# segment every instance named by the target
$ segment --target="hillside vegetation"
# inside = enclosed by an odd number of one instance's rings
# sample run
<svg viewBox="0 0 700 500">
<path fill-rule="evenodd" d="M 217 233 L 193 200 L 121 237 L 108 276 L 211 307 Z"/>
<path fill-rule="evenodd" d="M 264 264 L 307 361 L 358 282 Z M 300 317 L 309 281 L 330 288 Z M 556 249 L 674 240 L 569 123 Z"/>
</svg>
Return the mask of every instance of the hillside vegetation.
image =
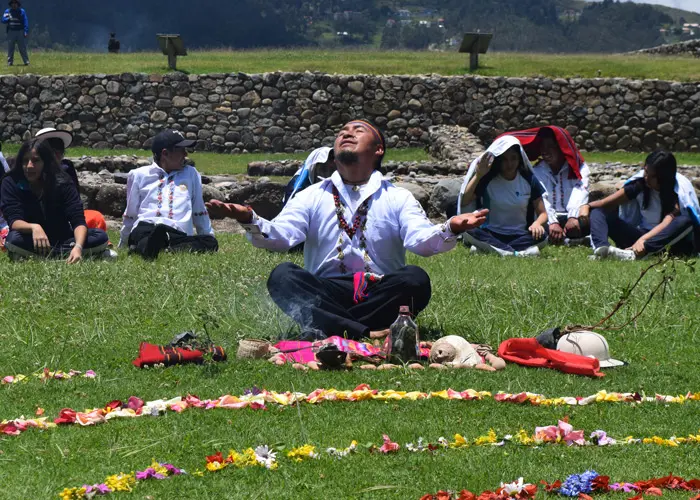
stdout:
<svg viewBox="0 0 700 500">
<path fill-rule="evenodd" d="M 692 22 L 697 16 L 689 12 L 665 9 L 656 6 L 611 0 L 590 3 L 576 0 L 239 0 L 232 2 L 201 0 L 195 4 L 184 0 L 170 0 L 166 10 L 161 3 L 130 0 L 119 2 L 95 2 L 91 0 L 63 0 L 58 7 L 41 7 L 37 4 L 26 5 L 32 30 L 29 44 L 37 47 L 66 50 L 105 51 L 110 31 L 116 31 L 125 51 L 153 50 L 156 46 L 155 33 L 180 33 L 191 48 L 313 46 L 328 47 L 349 46 L 424 49 L 430 46 L 454 50 L 464 32 L 478 29 L 495 33 L 492 49 L 549 52 L 624 52 L 669 42 L 659 31 L 661 27 L 680 33 L 682 21 Z M 0 30 L 0 42 L 5 37 L 4 30 Z"/>
</svg>

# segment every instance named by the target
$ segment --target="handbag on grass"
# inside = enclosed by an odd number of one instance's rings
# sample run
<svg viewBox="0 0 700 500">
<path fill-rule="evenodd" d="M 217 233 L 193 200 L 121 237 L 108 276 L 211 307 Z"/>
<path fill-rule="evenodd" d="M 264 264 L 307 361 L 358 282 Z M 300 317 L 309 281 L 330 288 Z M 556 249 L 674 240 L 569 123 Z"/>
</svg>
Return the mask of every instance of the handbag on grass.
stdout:
<svg viewBox="0 0 700 500">
<path fill-rule="evenodd" d="M 190 363 L 196 363 L 200 364 L 204 362 L 204 355 L 208 353 L 213 361 L 225 361 L 227 357 L 224 347 L 212 345 L 202 350 L 185 347 L 176 347 L 165 345 L 158 345 L 142 342 L 139 348 L 139 356 L 131 363 L 140 368 L 145 368 L 160 364 L 167 366 Z"/>
</svg>

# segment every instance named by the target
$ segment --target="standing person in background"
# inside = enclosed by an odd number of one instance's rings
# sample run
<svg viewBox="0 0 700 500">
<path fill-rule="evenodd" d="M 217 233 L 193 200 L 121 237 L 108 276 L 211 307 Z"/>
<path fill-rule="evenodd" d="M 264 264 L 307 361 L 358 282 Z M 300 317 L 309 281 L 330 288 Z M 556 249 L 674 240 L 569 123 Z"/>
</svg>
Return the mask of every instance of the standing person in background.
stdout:
<svg viewBox="0 0 700 500">
<path fill-rule="evenodd" d="M 120 51 L 120 43 L 116 38 L 116 33 L 112 32 L 111 34 L 110 32 L 110 38 L 108 42 L 108 51 L 109 53 L 118 54 Z"/>
<path fill-rule="evenodd" d="M 8 9 L 6 9 L 2 17 L 2 23 L 7 25 L 8 55 L 8 66 L 13 66 L 14 58 L 15 44 L 18 47 L 25 66 L 29 65 L 29 60 L 27 52 L 27 39 L 29 32 L 29 25 L 27 16 L 25 10 L 21 8 L 21 4 L 19 0 L 10 0 Z"/>
</svg>

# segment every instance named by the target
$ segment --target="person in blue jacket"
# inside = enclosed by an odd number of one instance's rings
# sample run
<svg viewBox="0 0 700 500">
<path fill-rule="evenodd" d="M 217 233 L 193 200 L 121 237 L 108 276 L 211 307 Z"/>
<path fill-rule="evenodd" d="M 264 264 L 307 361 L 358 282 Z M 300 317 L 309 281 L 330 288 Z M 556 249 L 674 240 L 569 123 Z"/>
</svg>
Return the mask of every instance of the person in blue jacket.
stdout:
<svg viewBox="0 0 700 500">
<path fill-rule="evenodd" d="M 68 264 L 79 262 L 85 255 L 102 254 L 108 245 L 108 235 L 104 230 L 87 228 L 81 200 L 75 185 L 68 175 L 62 171 L 51 148 L 46 141 L 35 139 L 23 144 L 18 153 L 14 166 L 3 178 L 0 188 L 0 209 L 10 228 L 4 245 L 12 258 L 27 257 L 67 257 Z"/>
<path fill-rule="evenodd" d="M 8 55 L 8 66 L 13 66 L 14 58 L 15 45 L 18 47 L 25 66 L 29 65 L 29 60 L 27 52 L 27 38 L 29 34 L 29 22 L 25 10 L 21 8 L 21 4 L 19 0 L 10 0 L 8 9 L 6 9 L 2 17 L 2 23 L 7 25 Z"/>
</svg>

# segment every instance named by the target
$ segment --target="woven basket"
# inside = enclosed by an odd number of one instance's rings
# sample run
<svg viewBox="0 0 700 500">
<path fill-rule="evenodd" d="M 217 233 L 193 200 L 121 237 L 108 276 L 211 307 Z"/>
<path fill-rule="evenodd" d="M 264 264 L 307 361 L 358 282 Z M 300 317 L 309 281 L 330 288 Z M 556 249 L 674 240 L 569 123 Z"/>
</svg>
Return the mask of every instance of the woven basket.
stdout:
<svg viewBox="0 0 700 500">
<path fill-rule="evenodd" d="M 271 345 L 268 341 L 257 339 L 245 339 L 240 341 L 237 353 L 237 359 L 258 359 L 266 357 L 270 352 Z"/>
</svg>

